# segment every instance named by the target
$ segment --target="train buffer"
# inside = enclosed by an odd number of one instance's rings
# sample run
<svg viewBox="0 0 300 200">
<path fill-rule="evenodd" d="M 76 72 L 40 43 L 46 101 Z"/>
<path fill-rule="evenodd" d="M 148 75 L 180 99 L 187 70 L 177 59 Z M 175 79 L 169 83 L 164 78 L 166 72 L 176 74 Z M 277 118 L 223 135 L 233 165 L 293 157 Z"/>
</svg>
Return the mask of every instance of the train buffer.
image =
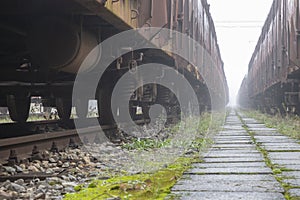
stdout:
<svg viewBox="0 0 300 200">
<path fill-rule="evenodd" d="M 192 168 L 185 172 L 183 176 L 172 189 L 171 195 L 179 199 L 227 199 L 260 200 L 291 199 L 300 199 L 300 145 L 297 140 L 290 138 L 279 133 L 276 129 L 269 128 L 253 119 L 249 118 L 238 112 L 232 111 L 227 118 L 223 129 L 215 136 L 214 143 L 208 151 L 203 154 L 203 162 L 199 163 L 193 164 Z"/>
</svg>

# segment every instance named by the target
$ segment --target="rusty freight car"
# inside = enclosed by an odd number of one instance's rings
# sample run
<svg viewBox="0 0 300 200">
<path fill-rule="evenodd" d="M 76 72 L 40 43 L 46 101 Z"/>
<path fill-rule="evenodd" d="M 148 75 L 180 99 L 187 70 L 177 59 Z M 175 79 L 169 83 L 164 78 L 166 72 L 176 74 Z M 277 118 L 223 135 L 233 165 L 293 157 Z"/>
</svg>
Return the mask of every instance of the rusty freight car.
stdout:
<svg viewBox="0 0 300 200">
<path fill-rule="evenodd" d="M 214 92 L 223 106 L 228 100 L 228 90 L 214 26 L 206 0 L 196 1 L 184 0 L 73 0 L 2 0 L 0 6 L 0 106 L 7 106 L 12 120 L 24 123 L 27 119 L 30 100 L 30 96 L 42 96 L 44 105 L 57 107 L 60 118 L 65 120 L 69 118 L 72 106 L 76 106 L 77 113 L 81 118 L 86 116 L 88 99 L 98 99 L 98 109 L 100 113 L 100 122 L 104 124 L 113 123 L 110 98 L 114 86 L 118 80 L 130 68 L 127 63 L 138 64 L 153 62 L 167 63 L 184 75 L 198 92 L 201 109 L 210 108 L 210 95 L 207 89 L 207 84 L 203 79 L 203 73 L 212 75 L 211 84 L 215 84 Z M 82 94 L 82 98 L 78 100 L 80 106 L 72 105 L 72 89 L 78 70 L 86 56 L 99 44 L 114 35 L 124 31 L 143 27 L 153 27 L 166 28 L 180 32 L 189 36 L 201 44 L 212 58 L 215 65 L 204 72 L 199 72 L 196 66 L 167 52 L 151 50 L 136 51 L 117 59 L 108 69 L 98 85 L 97 94 L 93 97 L 86 97 Z M 143 86 L 131 100 L 130 104 L 133 111 L 138 105 L 143 108 L 144 117 L 147 116 L 147 109 L 153 104 L 160 103 L 171 113 L 178 112 L 171 109 L 176 107 L 176 99 L 170 90 L 161 86 L 152 84 Z M 96 57 L 85 71 L 91 71 L 98 61 Z M 96 54 L 101 55 L 102 49 L 96 49 Z M 130 83 L 123 88 L 130 88 Z M 135 111 L 131 112 L 135 115 Z"/>
<path fill-rule="evenodd" d="M 245 80 L 240 88 L 241 94 L 246 95 L 247 92 L 249 97 L 249 102 L 246 102 L 240 97 L 240 105 L 249 104 L 250 107 L 262 110 L 268 112 L 272 112 L 280 110 L 282 112 L 287 112 L 300 113 L 300 31 L 300 14 L 299 0 L 274 0 L 270 11 L 263 27 L 262 32 L 255 49 L 249 64 L 248 69 L 247 81 Z M 246 89 L 248 91 L 241 91 Z"/>
</svg>

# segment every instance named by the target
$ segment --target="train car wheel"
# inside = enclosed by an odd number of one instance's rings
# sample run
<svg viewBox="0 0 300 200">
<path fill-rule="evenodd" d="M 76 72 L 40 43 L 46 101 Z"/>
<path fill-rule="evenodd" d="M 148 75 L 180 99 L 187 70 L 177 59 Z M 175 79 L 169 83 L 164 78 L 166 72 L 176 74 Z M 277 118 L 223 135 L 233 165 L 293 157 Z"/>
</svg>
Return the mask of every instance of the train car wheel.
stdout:
<svg viewBox="0 0 300 200">
<path fill-rule="evenodd" d="M 16 122 L 23 123 L 27 121 L 29 115 L 30 101 L 31 100 L 30 97 L 21 97 L 14 95 L 7 95 L 7 104 L 9 112 L 9 114 L 11 119 Z"/>
<path fill-rule="evenodd" d="M 56 106 L 59 118 L 64 121 L 68 121 L 70 118 L 72 106 L 72 103 L 70 99 L 62 98 L 56 98 Z"/>
</svg>

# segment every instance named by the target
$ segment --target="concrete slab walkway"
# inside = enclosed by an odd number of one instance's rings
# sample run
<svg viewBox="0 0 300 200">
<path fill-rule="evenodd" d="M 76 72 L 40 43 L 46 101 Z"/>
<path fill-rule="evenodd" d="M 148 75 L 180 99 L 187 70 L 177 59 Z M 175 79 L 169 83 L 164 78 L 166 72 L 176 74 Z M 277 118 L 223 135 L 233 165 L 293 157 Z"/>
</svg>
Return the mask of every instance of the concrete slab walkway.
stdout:
<svg viewBox="0 0 300 200">
<path fill-rule="evenodd" d="M 227 118 L 223 130 L 217 134 L 214 140 L 215 142 L 207 153 L 203 155 L 203 162 L 194 164 L 192 168 L 188 170 L 172 189 L 172 195 L 178 196 L 174 199 L 208 199 L 233 200 L 237 199 L 248 200 L 277 200 L 285 199 L 285 194 L 300 200 L 300 146 L 298 141 L 278 133 L 275 129 L 268 128 L 263 124 L 259 123 L 255 120 L 247 117 L 239 113 L 241 120 L 233 110 Z"/>
</svg>

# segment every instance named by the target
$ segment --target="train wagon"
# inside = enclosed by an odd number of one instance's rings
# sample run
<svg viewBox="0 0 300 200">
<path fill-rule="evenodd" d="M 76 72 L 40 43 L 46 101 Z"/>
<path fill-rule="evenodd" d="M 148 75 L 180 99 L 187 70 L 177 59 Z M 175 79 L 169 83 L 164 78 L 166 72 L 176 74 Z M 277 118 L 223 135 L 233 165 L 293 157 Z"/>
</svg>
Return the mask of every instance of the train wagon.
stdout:
<svg viewBox="0 0 300 200">
<path fill-rule="evenodd" d="M 17 122 L 23 122 L 27 120 L 31 96 L 40 96 L 44 106 L 52 106 L 57 107 L 59 117 L 64 120 L 69 119 L 72 106 L 76 106 L 76 110 L 78 117 L 85 117 L 88 109 L 87 104 L 90 99 L 98 100 L 99 121 L 104 124 L 113 123 L 111 106 L 111 97 L 114 86 L 123 74 L 129 70 L 129 63 L 140 64 L 154 62 L 166 63 L 180 72 L 191 82 L 199 97 L 201 110 L 211 106 L 207 85 L 196 66 L 162 50 L 158 51 L 150 50 L 134 51 L 129 55 L 124 55 L 111 64 L 98 85 L 97 92 L 94 97 L 86 97 L 83 93 L 82 98 L 77 100 L 81 106 L 72 105 L 72 90 L 77 73 L 85 57 L 103 41 L 123 31 L 145 27 L 153 27 L 166 28 L 180 32 L 189 36 L 201 44 L 212 58 L 215 64 L 213 68 L 207 69 L 205 73 L 209 73 L 214 77 L 213 82 L 216 86 L 214 91 L 219 101 L 224 105 L 228 100 L 228 90 L 214 26 L 206 0 L 196 1 L 182 0 L 71 0 L 2 0 L 0 6 L 0 107 L 8 107 L 11 119 Z M 159 103 L 172 113 L 179 111 L 175 109 L 178 103 L 171 91 L 159 85 L 152 84 L 144 86 L 135 93 L 130 102 L 133 117 L 139 118 L 135 113 L 136 107 L 142 107 L 144 117 L 148 115 L 147 111 L 150 106 Z M 98 60 L 90 60 L 92 67 Z M 124 91 L 132 86 L 129 84 L 124 86 Z M 97 54 L 101 55 L 102 49 L 98 49 Z M 138 77 L 139 81 L 144 77 Z"/>
<path fill-rule="evenodd" d="M 274 0 L 270 11 L 264 25 L 256 47 L 249 64 L 247 79 L 243 81 L 239 94 L 245 96 L 239 98 L 241 106 L 247 104 L 251 107 L 256 109 L 260 109 L 267 112 L 273 112 L 277 111 L 284 112 L 291 112 L 300 114 L 300 30 L 300 13 L 299 0 Z M 249 102 L 244 101 L 249 98 Z"/>
<path fill-rule="evenodd" d="M 243 108 L 246 109 L 250 108 L 250 104 L 248 92 L 247 76 L 245 76 L 242 81 L 240 88 L 238 92 L 237 98 L 238 106 Z"/>
</svg>

